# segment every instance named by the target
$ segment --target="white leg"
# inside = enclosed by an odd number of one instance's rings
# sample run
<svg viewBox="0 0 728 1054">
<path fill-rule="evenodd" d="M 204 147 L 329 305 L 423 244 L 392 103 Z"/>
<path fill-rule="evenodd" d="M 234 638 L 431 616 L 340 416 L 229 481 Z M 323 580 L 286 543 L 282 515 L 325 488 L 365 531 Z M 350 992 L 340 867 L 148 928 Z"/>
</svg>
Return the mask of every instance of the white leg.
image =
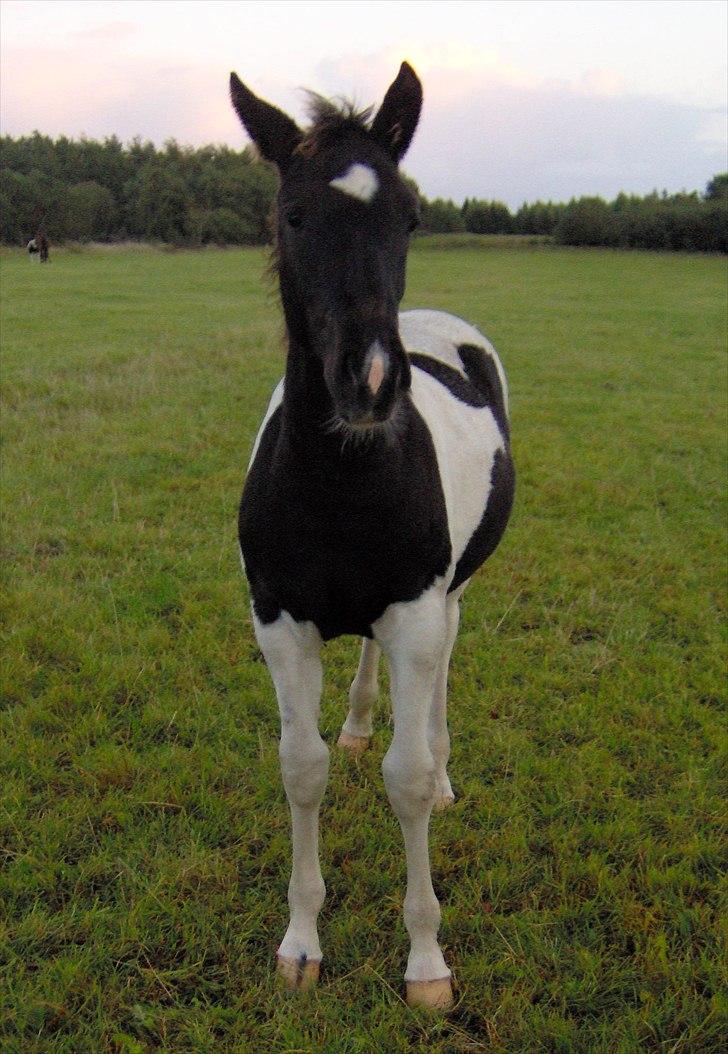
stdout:
<svg viewBox="0 0 728 1054">
<path fill-rule="evenodd" d="M 349 695 L 350 708 L 337 744 L 353 756 L 357 756 L 367 748 L 372 731 L 371 711 L 378 694 L 377 674 L 381 650 L 377 642 L 368 638 L 363 638 L 361 654 L 357 672 L 350 688 Z"/>
<path fill-rule="evenodd" d="M 428 740 L 428 719 L 440 660 L 446 637 L 446 603 L 441 593 L 431 589 L 414 603 L 392 605 L 374 628 L 390 662 L 392 699 L 394 715 L 394 737 L 381 766 L 388 795 L 403 832 L 407 864 L 407 891 L 404 903 L 404 917 L 411 944 L 405 978 L 409 1003 L 445 1008 L 452 1004 L 450 974 L 437 940 L 441 911 L 431 883 L 428 847 L 428 827 L 435 794 L 436 766 Z"/>
<path fill-rule="evenodd" d="M 454 795 L 446 769 L 450 751 L 450 742 L 447 724 L 447 688 L 449 664 L 458 629 L 460 616 L 459 595 L 452 594 L 447 598 L 446 615 L 446 637 L 438 668 L 429 716 L 428 740 L 436 768 L 436 779 L 434 809 L 438 811 L 446 808 L 454 802 Z"/>
<path fill-rule="evenodd" d="M 281 737 L 279 751 L 283 780 L 292 818 L 293 863 L 289 889 L 290 923 L 278 951 L 278 971 L 290 988 L 305 988 L 316 981 L 322 955 L 315 923 L 326 893 L 318 858 L 318 814 L 328 775 L 328 750 L 320 736 L 317 728 L 322 684 L 322 668 L 319 654 L 321 639 L 312 623 L 297 623 L 284 612 L 274 624 L 262 625 L 254 618 L 256 635 L 275 685 L 281 717 Z"/>
</svg>

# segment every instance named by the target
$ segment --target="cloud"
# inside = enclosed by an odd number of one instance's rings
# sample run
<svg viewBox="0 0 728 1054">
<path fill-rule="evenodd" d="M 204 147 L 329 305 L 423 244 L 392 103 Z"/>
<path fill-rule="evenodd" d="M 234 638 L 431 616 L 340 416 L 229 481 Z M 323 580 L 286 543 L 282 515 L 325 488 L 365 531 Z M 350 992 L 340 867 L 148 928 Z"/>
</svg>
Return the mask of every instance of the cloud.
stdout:
<svg viewBox="0 0 728 1054">
<path fill-rule="evenodd" d="M 88 40 L 118 42 L 137 35 L 141 27 L 136 23 L 125 21 L 114 21 L 73 31 L 73 37 L 83 40 Z"/>
<path fill-rule="evenodd" d="M 621 190 L 643 193 L 656 188 L 702 188 L 709 177 L 724 166 L 724 150 L 703 135 L 710 116 L 704 109 L 647 96 L 596 93 L 579 87 L 541 85 L 537 89 L 490 83 L 460 99 L 457 108 L 435 102 L 423 120 L 422 133 L 411 155 L 410 164 L 426 177 L 430 192 L 459 198 L 467 194 L 497 198 L 516 204 L 525 199 L 541 198 L 561 200 L 584 194 L 615 195 Z"/>
<path fill-rule="evenodd" d="M 137 136 L 161 143 L 170 137 L 196 144 L 223 140 L 240 145 L 242 138 L 226 92 L 228 72 L 217 66 L 175 62 L 125 54 L 122 38 L 113 37 L 103 49 L 96 46 L 97 39 L 77 41 L 71 49 L 34 48 L 32 63 L 24 49 L 8 49 L 4 55 L 0 103 L 4 134 L 19 135 L 38 129 L 48 134 L 101 138 L 115 134 L 125 141 Z"/>
</svg>

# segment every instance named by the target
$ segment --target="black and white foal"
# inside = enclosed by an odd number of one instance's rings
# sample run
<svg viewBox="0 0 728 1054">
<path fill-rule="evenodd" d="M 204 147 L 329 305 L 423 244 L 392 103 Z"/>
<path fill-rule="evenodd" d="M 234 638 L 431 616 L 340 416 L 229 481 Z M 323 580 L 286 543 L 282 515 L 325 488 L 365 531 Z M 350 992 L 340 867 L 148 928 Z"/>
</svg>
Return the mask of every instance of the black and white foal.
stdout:
<svg viewBox="0 0 728 1054">
<path fill-rule="evenodd" d="M 411 942 L 406 975 L 409 1002 L 444 1007 L 452 1002 L 450 974 L 437 941 L 440 912 L 430 878 L 427 837 L 430 812 L 454 800 L 446 769 L 449 752 L 446 707 L 448 665 L 458 626 L 460 597 L 472 574 L 494 550 L 504 532 L 512 502 L 514 478 L 509 446 L 505 376 L 493 348 L 473 326 L 449 314 L 422 309 L 397 314 L 403 293 L 409 236 L 417 222 L 417 202 L 396 168 L 415 132 L 422 101 L 421 82 L 405 62 L 373 120 L 314 98 L 312 127 L 302 132 L 288 116 L 255 96 L 232 73 L 231 92 L 234 107 L 263 156 L 277 165 L 282 180 L 277 201 L 277 263 L 288 338 L 286 376 L 275 390 L 254 447 L 239 514 L 240 547 L 251 591 L 255 632 L 276 687 L 282 726 L 279 757 L 292 816 L 293 864 L 289 890 L 290 922 L 278 952 L 278 968 L 291 987 L 305 987 L 316 979 L 322 954 L 316 926 L 325 891 L 318 860 L 318 813 L 327 778 L 328 750 L 317 728 L 322 681 L 321 643 L 342 634 L 362 635 L 364 644 L 339 745 L 355 754 L 368 744 L 380 649 L 390 664 L 394 735 L 382 765 L 386 789 L 404 835 L 408 871 L 404 915 Z"/>
</svg>

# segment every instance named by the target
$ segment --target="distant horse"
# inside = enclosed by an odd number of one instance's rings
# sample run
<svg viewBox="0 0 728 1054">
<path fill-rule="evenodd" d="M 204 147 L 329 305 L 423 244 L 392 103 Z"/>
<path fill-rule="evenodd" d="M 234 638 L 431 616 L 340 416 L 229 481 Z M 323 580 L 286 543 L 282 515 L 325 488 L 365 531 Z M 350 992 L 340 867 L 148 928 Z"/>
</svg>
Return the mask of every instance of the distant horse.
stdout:
<svg viewBox="0 0 728 1054">
<path fill-rule="evenodd" d="M 41 263 L 47 262 L 49 258 L 49 244 L 46 235 L 40 230 L 34 238 L 29 241 L 27 245 L 27 249 L 31 257 L 37 254 Z"/>
<path fill-rule="evenodd" d="M 380 650 L 389 658 L 395 733 L 382 765 L 386 789 L 404 833 L 407 867 L 404 919 L 412 942 L 405 978 L 409 1003 L 445 1008 L 452 1004 L 450 973 L 437 940 L 441 911 L 431 883 L 427 838 L 430 813 L 455 800 L 446 770 L 449 748 L 446 714 L 447 671 L 459 621 L 459 600 L 469 580 L 498 544 L 509 517 L 514 489 L 504 371 L 493 348 L 479 331 L 459 317 L 433 310 L 397 311 L 404 291 L 408 239 L 418 220 L 418 201 L 397 169 L 417 126 L 423 92 L 414 71 L 405 62 L 373 120 L 319 100 L 314 104 L 313 127 L 302 132 L 289 116 L 254 95 L 233 73 L 230 88 L 235 109 L 263 156 L 277 165 L 281 179 L 277 202 L 277 267 L 288 336 L 286 375 L 275 391 L 254 447 L 240 510 L 239 538 L 252 598 L 254 630 L 277 690 L 282 722 L 280 758 L 292 815 L 293 867 L 289 890 L 290 924 L 278 951 L 278 969 L 290 987 L 305 988 L 316 980 L 322 955 L 316 922 L 325 892 L 318 859 L 318 814 L 327 776 L 329 752 L 317 729 L 322 676 L 319 652 L 323 641 L 352 632 L 364 637 L 360 665 L 349 695 L 350 708 L 338 745 L 355 756 L 370 743 Z"/>
</svg>

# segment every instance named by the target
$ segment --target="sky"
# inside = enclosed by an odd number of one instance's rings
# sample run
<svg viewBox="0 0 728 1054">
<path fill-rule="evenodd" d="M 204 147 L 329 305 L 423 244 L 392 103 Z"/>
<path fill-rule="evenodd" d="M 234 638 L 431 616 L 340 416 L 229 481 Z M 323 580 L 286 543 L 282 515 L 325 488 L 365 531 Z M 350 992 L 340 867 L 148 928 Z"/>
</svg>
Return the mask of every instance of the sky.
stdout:
<svg viewBox="0 0 728 1054">
<path fill-rule="evenodd" d="M 240 149 L 247 141 L 227 98 L 228 74 L 232 68 L 255 91 L 305 124 L 304 88 L 353 99 L 363 105 L 378 104 L 404 58 L 414 66 L 423 81 L 425 100 L 419 130 L 403 165 L 428 197 L 497 199 L 516 207 L 526 200 L 568 200 L 571 196 L 703 189 L 712 175 L 727 169 L 728 5 L 724 0 L 569 0 L 471 0 L 467 2 L 388 0 L 308 2 L 185 0 L 66 2 L 62 0 L 4 0 L 0 8 L 0 125 L 4 134 L 17 136 L 37 130 L 52 135 L 150 139 L 159 145 L 171 137 L 184 144 L 225 143 Z"/>
</svg>

